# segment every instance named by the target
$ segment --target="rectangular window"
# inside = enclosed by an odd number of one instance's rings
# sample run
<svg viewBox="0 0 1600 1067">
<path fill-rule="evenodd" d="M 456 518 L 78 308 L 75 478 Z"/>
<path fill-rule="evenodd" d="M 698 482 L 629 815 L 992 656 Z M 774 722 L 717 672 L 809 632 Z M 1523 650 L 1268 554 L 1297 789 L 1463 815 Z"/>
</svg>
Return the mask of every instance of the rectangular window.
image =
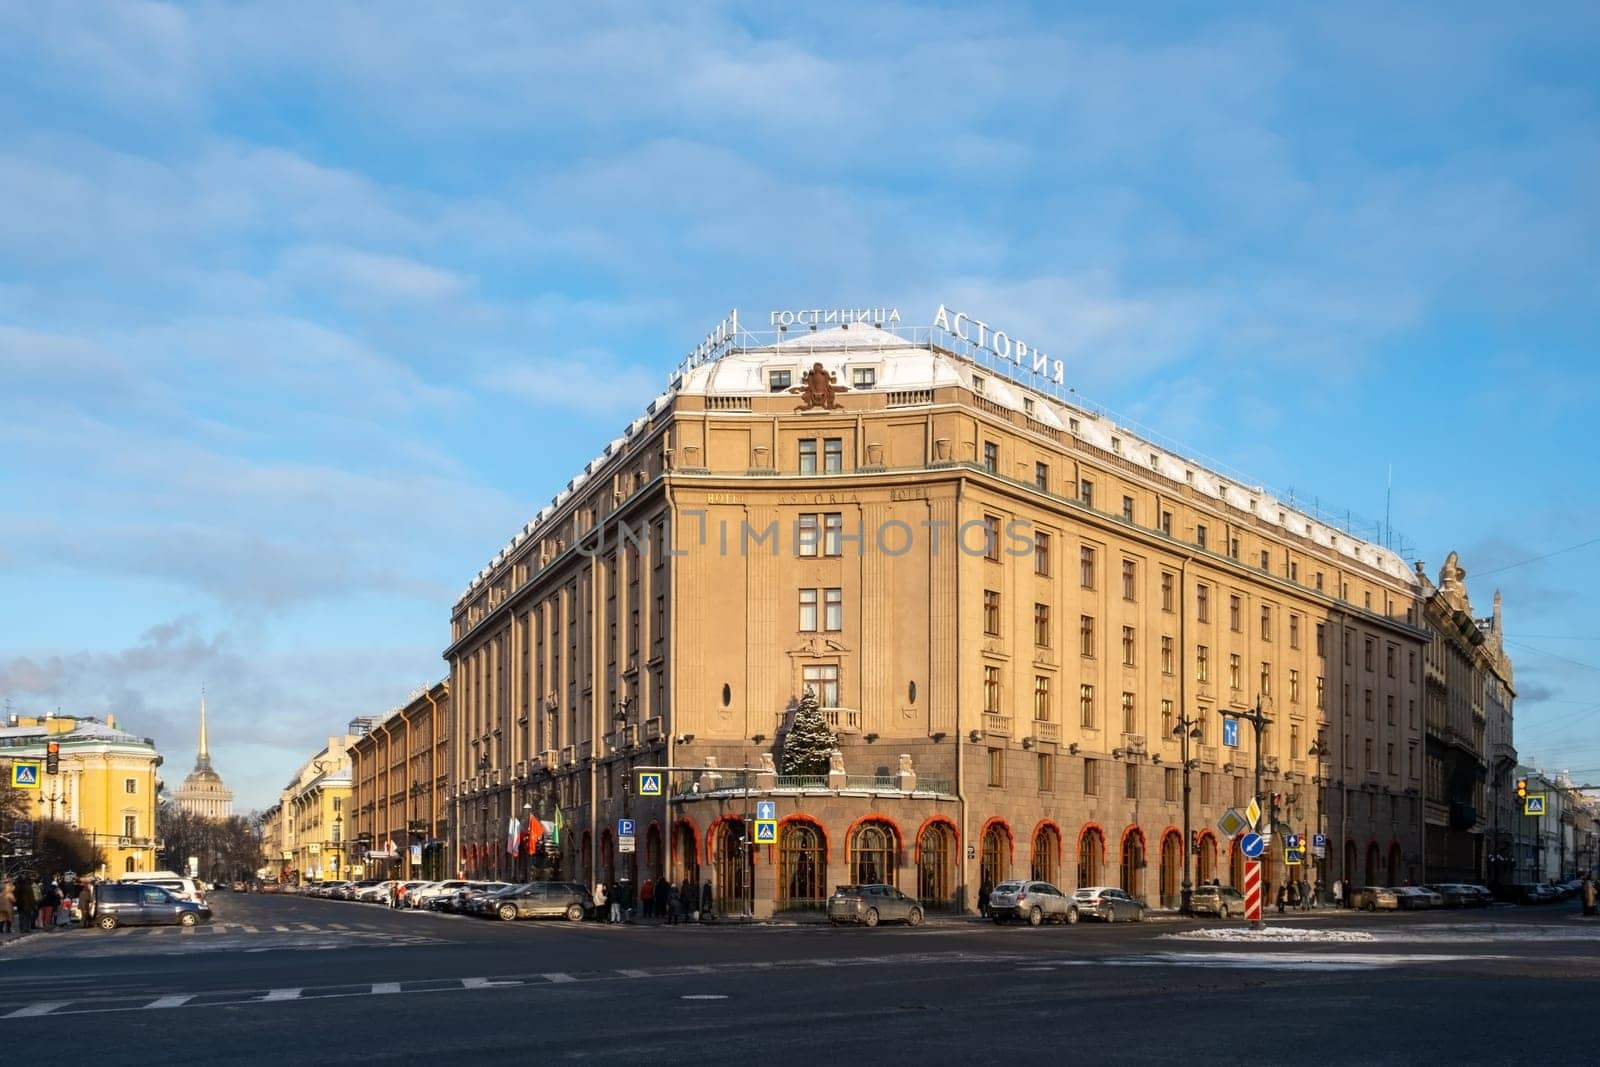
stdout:
<svg viewBox="0 0 1600 1067">
<path fill-rule="evenodd" d="M 1054 756 L 1047 753 L 1038 753 L 1036 762 L 1037 772 L 1037 786 L 1040 791 L 1053 792 L 1055 788 L 1054 761 Z"/>
<path fill-rule="evenodd" d="M 829 588 L 824 590 L 824 606 L 825 610 L 824 629 L 831 632 L 838 632 L 842 630 L 842 588 Z"/>
<path fill-rule="evenodd" d="M 1050 678 L 1046 676 L 1036 676 L 1035 680 L 1034 703 L 1034 717 L 1036 721 L 1047 722 L 1051 721 L 1053 717 L 1050 682 Z"/>
<path fill-rule="evenodd" d="M 1160 529 L 1163 534 L 1170 537 L 1172 533 L 1172 527 L 1173 515 L 1171 511 L 1162 510 L 1160 518 Z"/>
<path fill-rule="evenodd" d="M 1176 726 L 1174 715 L 1174 702 L 1169 699 L 1163 699 L 1160 703 L 1163 737 L 1172 737 Z"/>
<path fill-rule="evenodd" d="M 1051 648 L 1050 608 L 1048 604 L 1036 602 L 1034 615 L 1035 635 L 1035 643 L 1038 648 Z"/>
<path fill-rule="evenodd" d="M 1325 696 L 1326 680 L 1324 676 L 1319 675 L 1316 678 L 1315 694 L 1316 706 L 1318 710 L 1325 710 Z"/>
<path fill-rule="evenodd" d="M 1169 613 L 1174 611 L 1175 599 L 1174 587 L 1175 583 L 1175 576 L 1170 572 L 1163 571 L 1161 578 L 1161 592 L 1162 610 Z"/>
<path fill-rule="evenodd" d="M 133 778 L 127 778 L 125 781 L 125 793 L 130 794 L 135 794 L 137 791 L 137 779 Z"/>
<path fill-rule="evenodd" d="M 1083 589 L 1095 589 L 1096 572 L 1096 552 L 1094 548 L 1085 546 L 1080 549 L 1080 583 Z"/>
<path fill-rule="evenodd" d="M 1240 632 L 1242 625 L 1242 605 L 1241 598 L 1236 595 L 1230 595 L 1229 602 L 1229 618 L 1230 630 L 1234 632 Z"/>
<path fill-rule="evenodd" d="M 1292 582 L 1298 583 L 1298 562 L 1291 560 L 1288 565 L 1289 577 Z"/>
<path fill-rule="evenodd" d="M 1134 734 L 1138 733 L 1135 696 L 1132 692 L 1123 692 L 1121 696 L 1121 703 L 1123 719 L 1122 728 L 1125 733 Z"/>
<path fill-rule="evenodd" d="M 1174 674 L 1175 657 L 1174 640 L 1171 636 L 1162 636 L 1161 641 L 1161 670 L 1164 675 L 1170 675 Z"/>
<path fill-rule="evenodd" d="M 1088 480 L 1082 480 L 1080 483 L 1080 500 L 1086 507 L 1093 508 L 1094 504 L 1094 483 Z"/>
<path fill-rule="evenodd" d="M 1236 777 L 1232 779 L 1232 802 L 1235 807 L 1243 808 L 1248 803 L 1245 797 L 1245 783 L 1243 778 Z"/>
<path fill-rule="evenodd" d="M 1203 584 L 1196 585 L 1196 618 L 1198 622 L 1205 623 L 1209 622 L 1209 587 Z"/>
<path fill-rule="evenodd" d="M 1386 720 L 1389 725 L 1397 725 L 1396 720 L 1396 709 L 1395 698 L 1392 694 L 1385 697 L 1386 703 Z"/>
<path fill-rule="evenodd" d="M 983 595 L 984 601 L 984 612 L 983 617 L 984 633 L 988 636 L 998 637 L 1000 633 L 1000 592 L 993 590 L 985 590 Z"/>
<path fill-rule="evenodd" d="M 813 438 L 799 440 L 799 471 L 803 474 L 813 474 L 818 472 L 818 460 L 817 441 Z"/>
<path fill-rule="evenodd" d="M 820 516 L 816 513 L 800 513 L 796 523 L 796 536 L 797 554 L 801 557 L 817 557 L 821 552 L 822 537 Z"/>
<path fill-rule="evenodd" d="M 988 785 L 992 787 L 1003 788 L 1004 784 L 1004 750 L 1000 748 L 989 748 L 987 751 Z"/>
<path fill-rule="evenodd" d="M 1122 499 L 1122 516 L 1126 521 L 1131 522 L 1134 520 L 1134 497 L 1124 495 Z"/>
<path fill-rule="evenodd" d="M 1000 668 L 987 665 L 984 669 L 984 711 L 989 714 L 1001 714 L 1002 691 L 1001 686 L 1001 673 Z"/>
<path fill-rule="evenodd" d="M 842 438 L 825 438 L 824 443 L 824 471 L 830 473 L 842 472 L 842 461 L 843 455 Z"/>
<path fill-rule="evenodd" d="M 1397 767 L 1395 747 L 1393 743 L 1386 744 L 1386 753 L 1387 769 L 1389 774 L 1393 775 L 1397 773 Z M 1391 797 L 1391 810 L 1393 806 L 1393 797 Z"/>
<path fill-rule="evenodd" d="M 1229 654 L 1229 673 L 1230 687 L 1235 690 L 1240 690 L 1242 686 L 1242 666 L 1241 657 L 1237 654 Z"/>
<path fill-rule="evenodd" d="M 1122 563 L 1122 598 L 1129 602 L 1137 600 L 1137 565 L 1135 561 L 1125 559 Z"/>
<path fill-rule="evenodd" d="M 983 447 L 983 465 L 985 470 L 992 474 L 998 472 L 999 460 L 999 447 L 997 443 L 985 440 Z"/>
<path fill-rule="evenodd" d="M 1324 576 L 1323 572 L 1319 571 L 1314 574 L 1314 586 L 1316 590 L 1320 592 L 1324 590 Z"/>
<path fill-rule="evenodd" d="M 1051 572 L 1051 537 L 1048 533 L 1039 532 L 1034 534 L 1034 562 L 1036 575 L 1048 577 Z"/>
<path fill-rule="evenodd" d="M 1200 803 L 1209 805 L 1212 801 L 1212 775 L 1209 773 L 1200 773 Z"/>
<path fill-rule="evenodd" d="M 1290 689 L 1289 698 L 1291 703 L 1296 704 L 1300 703 L 1300 678 L 1298 669 L 1290 669 L 1289 674 L 1289 683 Z"/>
<path fill-rule="evenodd" d="M 868 367 L 859 367 L 852 370 L 852 387 L 857 389 L 872 388 L 876 383 L 876 369 Z"/>
<path fill-rule="evenodd" d="M 1236 537 L 1231 537 L 1228 543 L 1228 555 L 1233 559 L 1238 560 L 1240 552 L 1240 539 Z"/>
<path fill-rule="evenodd" d="M 1138 794 L 1138 764 L 1128 763 L 1125 767 L 1125 798 L 1135 798 Z"/>
<path fill-rule="evenodd" d="M 802 588 L 799 592 L 799 630 L 803 632 L 816 632 L 818 628 L 819 589 L 813 588 Z"/>
<path fill-rule="evenodd" d="M 1084 763 L 1084 794 L 1088 796 L 1098 795 L 1098 760 L 1085 758 Z"/>
<path fill-rule="evenodd" d="M 132 838 L 137 836 L 136 828 L 137 824 L 135 815 L 125 815 L 123 818 L 123 831 L 122 836 Z"/>
<path fill-rule="evenodd" d="M 786 392 L 792 385 L 792 372 L 788 370 L 769 371 L 769 391 L 773 393 L 779 393 Z"/>
<path fill-rule="evenodd" d="M 1083 683 L 1080 687 L 1080 726 L 1087 729 L 1095 728 L 1095 707 L 1094 686 Z"/>
<path fill-rule="evenodd" d="M 1300 616 L 1292 613 L 1289 617 L 1289 637 L 1291 649 L 1300 650 Z"/>
<path fill-rule="evenodd" d="M 803 686 L 815 693 L 821 707 L 840 707 L 839 665 L 805 665 L 803 669 Z"/>
<path fill-rule="evenodd" d="M 1209 650 L 1207 646 L 1196 645 L 1196 674 L 1197 682 L 1204 683 L 1209 683 Z"/>
<path fill-rule="evenodd" d="M 1352 655 L 1352 634 L 1348 631 L 1342 631 L 1342 637 L 1344 656 L 1344 662 L 1346 666 L 1351 666 L 1353 662 Z"/>
<path fill-rule="evenodd" d="M 985 537 L 985 558 L 991 561 L 998 562 L 1000 558 L 1000 519 L 996 516 L 986 514 L 983 521 Z"/>
<path fill-rule="evenodd" d="M 1035 462 L 1035 481 L 1036 487 L 1042 490 L 1048 490 L 1048 484 L 1049 468 L 1048 464 L 1041 462 Z"/>
<path fill-rule="evenodd" d="M 1271 664 L 1264 661 L 1261 665 L 1259 693 L 1263 696 L 1271 696 Z"/>
<path fill-rule="evenodd" d="M 1369 688 L 1364 690 L 1364 714 L 1367 721 L 1374 721 L 1373 691 Z"/>
<path fill-rule="evenodd" d="M 1325 646 L 1326 632 L 1326 628 L 1324 623 L 1319 622 L 1315 626 L 1315 645 L 1317 655 L 1322 658 L 1326 658 Z"/>
<path fill-rule="evenodd" d="M 1122 643 L 1123 665 L 1130 667 L 1136 666 L 1136 632 L 1134 627 L 1124 626 L 1122 630 Z"/>
<path fill-rule="evenodd" d="M 1375 667 L 1375 640 L 1369 637 L 1364 640 L 1364 669 L 1368 672 L 1374 671 Z"/>
<path fill-rule="evenodd" d="M 1364 740 L 1363 746 L 1364 750 L 1364 768 L 1368 770 L 1376 770 L 1373 753 L 1374 746 L 1372 739 L 1369 738 Z"/>
<path fill-rule="evenodd" d="M 1165 768 L 1163 773 L 1164 793 L 1164 800 L 1169 803 L 1176 803 L 1179 798 L 1179 773 L 1177 769 L 1171 768 Z"/>
<path fill-rule="evenodd" d="M 1264 642 L 1271 642 L 1273 638 L 1272 613 L 1271 607 L 1264 605 L 1261 609 L 1260 621 L 1261 627 L 1261 640 Z"/>
<path fill-rule="evenodd" d="M 1080 617 L 1080 655 L 1087 657 L 1094 657 L 1096 652 L 1095 631 L 1095 621 L 1093 617 L 1085 615 Z"/>
<path fill-rule="evenodd" d="M 1398 648 L 1392 644 L 1386 647 L 1386 673 L 1389 678 L 1396 678 L 1397 672 Z"/>
<path fill-rule="evenodd" d="M 1196 542 L 1197 546 L 1203 549 L 1207 547 L 1207 530 L 1205 525 L 1201 524 L 1197 524 L 1196 529 Z"/>
<path fill-rule="evenodd" d="M 1413 651 L 1408 652 L 1408 680 L 1414 683 L 1417 679 L 1416 662 L 1416 653 Z"/>
<path fill-rule="evenodd" d="M 1262 550 L 1260 554 L 1260 566 L 1263 571 L 1270 571 L 1270 555 L 1268 550 Z"/>
</svg>

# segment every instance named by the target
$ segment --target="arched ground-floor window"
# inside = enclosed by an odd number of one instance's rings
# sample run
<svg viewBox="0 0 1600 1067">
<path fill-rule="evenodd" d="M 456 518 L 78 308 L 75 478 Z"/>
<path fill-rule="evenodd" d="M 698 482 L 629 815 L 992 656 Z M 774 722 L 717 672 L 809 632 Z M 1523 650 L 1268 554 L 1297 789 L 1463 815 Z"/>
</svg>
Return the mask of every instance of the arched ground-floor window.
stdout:
<svg viewBox="0 0 1600 1067">
<path fill-rule="evenodd" d="M 899 844 L 897 830 L 885 823 L 873 821 L 857 826 L 850 844 L 851 881 L 855 884 L 897 884 L 897 876 Z"/>
<path fill-rule="evenodd" d="M 1058 885 L 1059 857 L 1061 853 L 1061 839 L 1059 831 L 1054 825 L 1046 823 L 1038 827 L 1034 834 L 1031 849 L 1030 878 Z"/>
<path fill-rule="evenodd" d="M 1196 858 L 1196 884 L 1205 884 L 1217 878 L 1217 840 L 1210 832 L 1203 832 L 1200 837 L 1198 854 Z"/>
<path fill-rule="evenodd" d="M 779 845 L 780 860 L 777 890 L 777 906 L 781 909 L 822 907 L 826 900 L 826 845 L 820 828 L 810 822 L 792 821 L 781 826 Z"/>
<path fill-rule="evenodd" d="M 945 822 L 934 822 L 924 828 L 919 839 L 917 863 L 918 874 L 917 895 L 926 907 L 953 906 L 954 896 L 955 839 L 953 829 Z"/>
<path fill-rule="evenodd" d="M 1132 826 L 1123 835 L 1120 877 L 1121 889 L 1136 899 L 1142 899 L 1144 895 L 1144 872 L 1146 867 L 1145 850 L 1145 840 L 1142 830 Z"/>
<path fill-rule="evenodd" d="M 1077 862 L 1077 888 L 1102 885 L 1103 870 L 1105 857 L 1105 841 L 1102 831 L 1097 827 L 1092 826 L 1085 829 L 1080 835 Z"/>
<path fill-rule="evenodd" d="M 1369 843 L 1366 860 L 1366 879 L 1364 885 L 1382 885 L 1380 878 L 1380 850 L 1376 841 Z"/>
<path fill-rule="evenodd" d="M 989 824 L 984 830 L 981 842 L 980 873 L 980 886 L 991 888 L 1010 877 L 1010 850 L 1011 840 L 1009 829 L 1003 822 L 996 821 Z"/>
<path fill-rule="evenodd" d="M 1404 880 L 1402 872 L 1403 868 L 1403 857 L 1401 848 L 1397 841 L 1390 845 L 1386 885 L 1395 886 L 1402 884 Z"/>
<path fill-rule="evenodd" d="M 1163 835 L 1160 853 L 1160 902 L 1162 907 L 1171 908 L 1179 906 L 1181 902 L 1181 887 L 1183 862 L 1181 833 L 1170 831 Z"/>
<path fill-rule="evenodd" d="M 741 820 L 731 819 L 718 822 L 712 831 L 712 840 L 710 844 L 715 886 L 714 893 L 720 913 L 732 915 L 750 914 L 752 905 L 753 867 L 753 848 L 746 848 L 746 827 Z"/>
</svg>

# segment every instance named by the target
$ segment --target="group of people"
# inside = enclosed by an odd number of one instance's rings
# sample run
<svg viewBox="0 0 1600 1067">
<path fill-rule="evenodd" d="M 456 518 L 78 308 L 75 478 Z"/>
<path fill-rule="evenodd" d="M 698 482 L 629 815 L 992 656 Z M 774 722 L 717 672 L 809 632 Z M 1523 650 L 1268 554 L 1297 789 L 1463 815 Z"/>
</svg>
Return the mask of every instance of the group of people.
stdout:
<svg viewBox="0 0 1600 1067">
<path fill-rule="evenodd" d="M 1291 880 L 1277 888 L 1276 903 L 1277 911 L 1281 914 L 1288 908 L 1300 910 L 1309 910 L 1316 906 L 1316 902 L 1323 897 L 1324 887 L 1320 879 L 1314 885 L 1303 878 L 1298 881 Z M 1339 885 L 1335 883 L 1335 900 L 1338 901 Z"/>
<path fill-rule="evenodd" d="M 697 888 L 692 878 L 686 876 L 680 884 L 673 884 L 664 877 L 645 880 L 636 891 L 630 881 L 595 884 L 593 895 L 597 913 L 612 924 L 632 920 L 637 899 L 637 913 L 640 918 L 661 919 L 669 926 L 685 920 L 698 922 L 709 919 L 713 912 L 713 889 L 709 880 Z"/>
<path fill-rule="evenodd" d="M 60 877 L 40 878 L 25 873 L 0 882 L 0 934 L 26 933 L 38 930 L 51 930 L 80 923 L 87 926 L 93 915 L 94 890 L 92 880 Z"/>
</svg>

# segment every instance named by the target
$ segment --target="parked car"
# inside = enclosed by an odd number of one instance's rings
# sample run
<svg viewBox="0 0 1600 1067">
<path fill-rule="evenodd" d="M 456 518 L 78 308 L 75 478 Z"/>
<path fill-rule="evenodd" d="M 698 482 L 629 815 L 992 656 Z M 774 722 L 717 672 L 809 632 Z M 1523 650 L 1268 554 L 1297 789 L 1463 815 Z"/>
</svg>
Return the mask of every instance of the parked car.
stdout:
<svg viewBox="0 0 1600 1067">
<path fill-rule="evenodd" d="M 869 884 L 865 885 L 839 885 L 827 902 L 828 920 L 835 925 L 848 922 L 875 928 L 880 922 L 903 922 L 912 927 L 921 925 L 925 913 L 918 901 L 888 884 Z"/>
<path fill-rule="evenodd" d="M 1442 896 L 1426 887 L 1414 886 L 1393 887 L 1392 891 L 1396 897 L 1398 908 L 1404 910 L 1421 910 L 1442 906 Z"/>
<path fill-rule="evenodd" d="M 478 903 L 486 896 L 510 887 L 511 883 L 474 881 L 463 888 L 443 898 L 438 910 L 459 914 L 468 915 L 476 913 Z"/>
<path fill-rule="evenodd" d="M 380 880 L 373 879 L 352 882 L 335 891 L 332 896 L 336 899 L 352 901 L 357 899 L 358 894 L 380 884 Z"/>
<path fill-rule="evenodd" d="M 1352 907 L 1358 909 L 1369 911 L 1382 910 L 1399 910 L 1399 900 L 1394 890 L 1388 887 L 1369 886 L 1356 889 L 1351 899 Z"/>
<path fill-rule="evenodd" d="M 581 921 L 591 913 L 594 905 L 590 892 L 582 884 L 559 882 L 537 882 L 521 885 L 513 885 L 483 897 L 477 906 L 480 913 L 508 921 L 525 918 L 562 917 L 574 922 Z"/>
<path fill-rule="evenodd" d="M 206 903 L 204 893 L 200 885 L 194 879 L 168 871 L 123 873 L 118 881 L 160 886 L 181 898 L 202 905 Z"/>
<path fill-rule="evenodd" d="M 212 912 L 204 904 L 182 898 L 161 886 L 133 881 L 103 882 L 96 889 L 94 922 L 100 929 L 111 930 L 123 925 L 176 924 L 189 928 L 211 920 Z"/>
<path fill-rule="evenodd" d="M 1047 921 L 1069 923 L 1077 923 L 1079 915 L 1070 898 L 1052 884 L 1044 881 L 1004 881 L 993 888 L 989 900 L 990 915 L 996 923 L 1003 923 L 1012 919 L 1027 920 L 1030 925 L 1038 926 Z"/>
<path fill-rule="evenodd" d="M 244 881 L 240 880 L 236 880 L 231 883 L 230 888 L 232 892 L 239 893 L 244 893 L 249 891 L 248 884 Z"/>
<path fill-rule="evenodd" d="M 407 895 L 407 904 L 414 908 L 427 908 L 435 901 L 470 885 L 466 879 L 438 881 L 426 884 Z"/>
<path fill-rule="evenodd" d="M 1081 916 L 1101 919 L 1107 922 L 1127 921 L 1143 921 L 1146 906 L 1118 887 L 1082 887 L 1074 893 L 1072 900 L 1074 907 Z"/>
<path fill-rule="evenodd" d="M 1210 885 L 1203 885 L 1193 888 L 1191 896 L 1191 913 L 1198 915 L 1212 915 L 1223 919 L 1245 915 L 1245 902 L 1242 894 L 1232 886 Z"/>
</svg>

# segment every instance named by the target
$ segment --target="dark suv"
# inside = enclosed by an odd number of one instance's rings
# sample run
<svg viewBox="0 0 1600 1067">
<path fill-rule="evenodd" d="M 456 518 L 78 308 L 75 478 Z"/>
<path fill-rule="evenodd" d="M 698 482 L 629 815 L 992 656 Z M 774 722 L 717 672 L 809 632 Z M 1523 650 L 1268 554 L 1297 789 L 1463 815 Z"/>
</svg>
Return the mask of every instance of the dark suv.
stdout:
<svg viewBox="0 0 1600 1067">
<path fill-rule="evenodd" d="M 478 910 L 483 914 L 510 921 L 522 918 L 551 917 L 563 917 L 573 922 L 581 921 L 594 909 L 591 893 L 584 886 L 575 883 L 537 882 L 508 887 L 486 897 L 478 903 Z"/>
<path fill-rule="evenodd" d="M 104 882 L 95 887 L 94 922 L 100 929 L 111 930 L 121 925 L 143 925 L 174 924 L 191 927 L 210 920 L 213 914 L 208 906 L 183 899 L 159 886 L 134 882 Z"/>
</svg>

